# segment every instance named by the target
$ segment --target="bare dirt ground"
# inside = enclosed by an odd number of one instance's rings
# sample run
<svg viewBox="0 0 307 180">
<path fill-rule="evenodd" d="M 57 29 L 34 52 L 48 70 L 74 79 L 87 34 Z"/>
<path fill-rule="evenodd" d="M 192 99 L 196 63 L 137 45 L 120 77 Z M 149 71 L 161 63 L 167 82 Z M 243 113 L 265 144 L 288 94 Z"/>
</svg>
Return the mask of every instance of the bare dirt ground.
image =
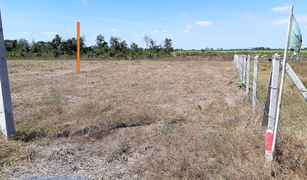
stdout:
<svg viewBox="0 0 307 180">
<path fill-rule="evenodd" d="M 302 178 L 295 173 L 303 167 L 288 168 L 287 171 L 281 171 L 279 163 L 270 167 L 264 164 L 264 130 L 259 127 L 260 117 L 252 117 L 251 106 L 246 100 L 245 93 L 237 88 L 238 75 L 233 61 L 139 61 L 87 61 L 81 63 L 81 73 L 76 73 L 76 61 L 26 61 L 10 60 L 8 63 L 15 120 L 17 141 L 0 140 L 0 157 L 2 177 L 10 179 L 49 178 L 62 176 L 89 179 L 269 179 L 277 176 L 281 178 L 289 177 Z"/>
</svg>

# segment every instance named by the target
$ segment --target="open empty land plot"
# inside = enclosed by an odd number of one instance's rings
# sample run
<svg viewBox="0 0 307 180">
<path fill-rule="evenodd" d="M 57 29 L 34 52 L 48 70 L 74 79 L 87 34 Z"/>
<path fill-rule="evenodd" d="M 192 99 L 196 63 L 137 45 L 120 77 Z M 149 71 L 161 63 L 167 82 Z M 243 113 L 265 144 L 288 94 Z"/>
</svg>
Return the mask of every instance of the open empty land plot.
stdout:
<svg viewBox="0 0 307 180">
<path fill-rule="evenodd" d="M 14 179 L 59 176 L 82 177 L 87 179 L 215 179 L 272 178 L 276 177 L 286 178 L 293 177 L 300 178 L 304 177 L 302 166 L 282 159 L 271 166 L 264 165 L 264 154 L 265 130 L 260 127 L 260 116 L 252 117 L 251 107 L 244 93 L 236 87 L 239 78 L 233 61 L 89 61 L 81 62 L 81 73 L 76 73 L 76 61 L 24 61 L 10 60 L 8 64 L 16 129 L 17 141 L 0 140 L 0 160 L 2 177 Z"/>
</svg>

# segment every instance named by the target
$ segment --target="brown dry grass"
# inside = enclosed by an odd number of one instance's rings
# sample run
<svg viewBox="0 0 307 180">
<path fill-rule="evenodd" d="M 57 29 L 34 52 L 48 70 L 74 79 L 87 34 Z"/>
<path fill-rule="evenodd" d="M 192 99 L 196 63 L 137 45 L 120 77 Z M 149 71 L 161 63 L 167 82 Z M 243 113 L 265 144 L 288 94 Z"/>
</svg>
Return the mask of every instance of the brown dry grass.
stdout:
<svg viewBox="0 0 307 180">
<path fill-rule="evenodd" d="M 250 104 L 246 101 L 247 97 L 235 85 L 239 81 L 234 62 L 230 61 L 143 61 L 139 63 L 134 61 L 90 61 L 82 62 L 81 67 L 82 73 L 75 73 L 75 61 L 13 61 L 8 61 L 17 137 L 17 141 L 0 140 L 0 158 L 2 177 L 13 179 L 38 177 L 79 176 L 90 179 L 215 179 L 270 179 L 276 177 L 280 179 L 305 178 L 304 143 L 299 143 L 283 132 L 280 136 L 285 146 L 274 165 L 264 164 L 264 130 L 259 126 L 260 116 L 252 117 Z M 291 158 L 295 154 L 301 159 L 292 163 Z M 302 146 L 298 151 L 290 151 L 292 146 Z"/>
</svg>

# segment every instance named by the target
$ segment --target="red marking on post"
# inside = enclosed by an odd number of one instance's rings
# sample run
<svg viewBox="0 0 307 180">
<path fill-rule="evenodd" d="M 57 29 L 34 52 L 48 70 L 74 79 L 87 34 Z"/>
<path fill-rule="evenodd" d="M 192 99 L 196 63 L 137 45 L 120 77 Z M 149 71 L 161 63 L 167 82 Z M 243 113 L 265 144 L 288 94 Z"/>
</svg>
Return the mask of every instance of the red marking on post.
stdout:
<svg viewBox="0 0 307 180">
<path fill-rule="evenodd" d="M 271 130 L 267 130 L 266 133 L 266 147 L 265 148 L 267 151 L 271 151 L 272 150 L 273 136 L 273 131 Z"/>
<path fill-rule="evenodd" d="M 79 74 L 80 70 L 80 22 L 77 22 L 77 71 Z"/>
</svg>

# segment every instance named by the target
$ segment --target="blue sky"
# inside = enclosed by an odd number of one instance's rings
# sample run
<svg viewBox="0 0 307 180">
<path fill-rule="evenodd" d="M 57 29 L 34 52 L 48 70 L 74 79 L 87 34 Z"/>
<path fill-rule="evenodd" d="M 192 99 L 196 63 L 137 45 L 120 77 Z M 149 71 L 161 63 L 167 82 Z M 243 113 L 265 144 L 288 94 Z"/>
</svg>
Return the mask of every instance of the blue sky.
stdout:
<svg viewBox="0 0 307 180">
<path fill-rule="evenodd" d="M 129 45 L 133 42 L 137 43 L 141 47 L 145 47 L 142 36 L 145 34 L 151 36 L 158 44 L 162 44 L 165 38 L 172 39 L 174 48 L 193 49 L 199 49 L 208 47 L 229 49 L 255 47 L 261 46 L 273 48 L 284 48 L 286 40 L 287 26 L 287 21 L 289 14 L 289 6 L 294 4 L 294 13 L 300 27 L 303 37 L 303 48 L 307 46 L 307 42 L 304 40 L 305 34 L 307 38 L 307 1 L 299 0 L 259 0 L 255 1 L 245 0 L 217 0 L 213 1 L 197 0 L 80 0 L 17 0 L 11 1 L 8 0 L 0 2 L 1 13 L 5 39 L 17 39 L 24 38 L 30 41 L 33 39 L 36 41 L 51 41 L 57 33 L 65 39 L 76 37 L 76 25 L 79 20 L 81 27 L 81 35 L 86 35 L 86 46 L 95 45 L 95 35 L 102 34 L 108 42 L 111 36 L 116 36 L 126 41 Z"/>
</svg>

